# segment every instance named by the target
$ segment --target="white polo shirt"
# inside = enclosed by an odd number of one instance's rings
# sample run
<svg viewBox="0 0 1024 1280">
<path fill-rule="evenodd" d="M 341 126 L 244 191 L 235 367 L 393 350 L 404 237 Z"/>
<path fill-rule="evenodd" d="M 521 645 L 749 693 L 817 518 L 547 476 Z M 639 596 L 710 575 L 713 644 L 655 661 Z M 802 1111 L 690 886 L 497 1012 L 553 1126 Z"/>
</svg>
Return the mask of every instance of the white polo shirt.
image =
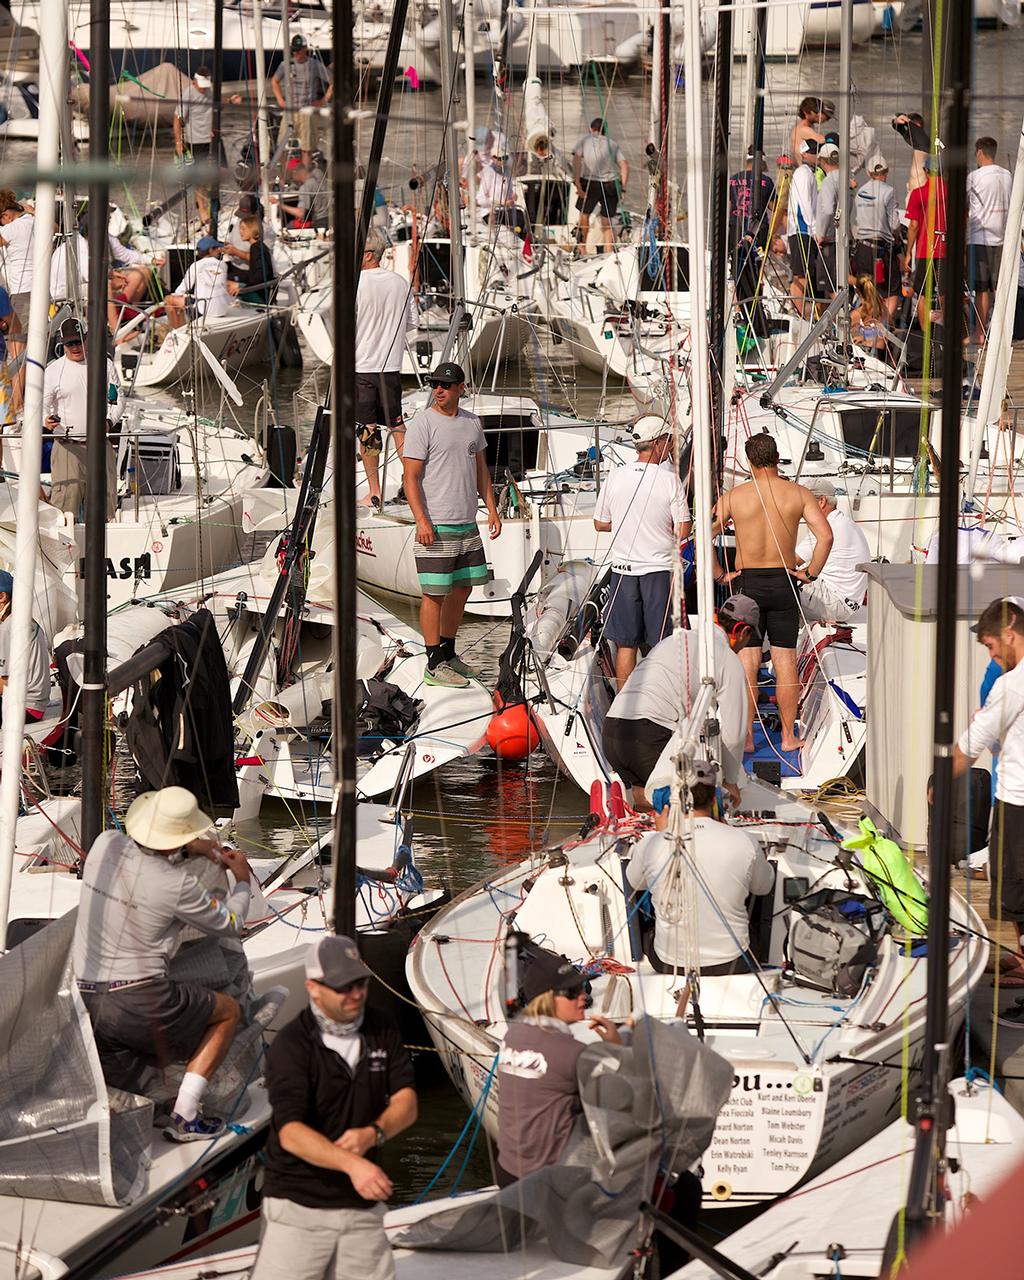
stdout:
<svg viewBox="0 0 1024 1280">
<path fill-rule="evenodd" d="M 969 724 L 958 740 L 958 745 L 963 754 L 972 759 L 999 745 L 999 764 L 997 776 L 996 798 L 1008 804 L 1024 806 L 1024 662 L 995 680 L 985 705 L 975 712 Z"/>
<path fill-rule="evenodd" d="M 594 520 L 612 524 L 611 569 L 618 574 L 633 576 L 672 569 L 679 550 L 675 527 L 689 522 L 690 516 L 679 475 L 671 463 L 654 464 L 635 461 L 611 470 L 601 489 L 595 508 Z"/>
</svg>

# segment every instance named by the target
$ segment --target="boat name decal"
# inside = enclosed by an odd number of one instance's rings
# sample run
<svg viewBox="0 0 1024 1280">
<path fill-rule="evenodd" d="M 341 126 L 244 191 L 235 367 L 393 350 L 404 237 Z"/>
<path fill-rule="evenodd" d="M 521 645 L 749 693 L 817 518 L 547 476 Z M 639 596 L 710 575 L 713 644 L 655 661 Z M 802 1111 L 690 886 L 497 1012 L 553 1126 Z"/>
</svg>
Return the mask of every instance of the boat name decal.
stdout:
<svg viewBox="0 0 1024 1280">
<path fill-rule="evenodd" d="M 149 580 L 152 576 L 152 555 L 147 552 L 133 557 L 126 556 L 121 558 L 116 562 L 110 558 L 106 558 L 106 575 L 108 579 L 123 580 L 135 579 L 140 580 Z M 84 557 L 79 560 L 78 577 L 83 580 L 86 576 L 85 561 Z"/>
</svg>

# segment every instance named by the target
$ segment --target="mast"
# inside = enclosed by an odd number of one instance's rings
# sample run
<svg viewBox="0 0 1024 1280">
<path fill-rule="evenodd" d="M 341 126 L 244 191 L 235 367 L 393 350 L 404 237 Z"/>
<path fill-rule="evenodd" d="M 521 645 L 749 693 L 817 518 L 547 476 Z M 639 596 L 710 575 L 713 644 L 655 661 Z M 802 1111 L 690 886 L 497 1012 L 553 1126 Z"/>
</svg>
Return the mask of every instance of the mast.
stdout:
<svg viewBox="0 0 1024 1280">
<path fill-rule="evenodd" d="M 374 201 L 400 55 L 409 0 L 395 0 L 392 21 L 378 93 L 378 99 L 368 158 L 366 162 L 359 221 L 353 248 L 353 261 L 357 270 L 362 258 L 362 250 L 374 211 Z"/>
<path fill-rule="evenodd" d="M 670 100 L 672 81 L 673 47 L 671 9 L 667 0 L 663 0 L 656 15 L 654 50 L 655 55 L 656 77 L 652 86 L 652 112 L 655 117 L 658 161 L 658 181 L 655 212 L 660 223 L 662 236 L 667 243 L 670 237 L 671 219 L 668 173 L 669 164 Z M 673 277 L 676 271 L 676 255 L 666 246 L 666 254 Z M 671 291 L 676 283 L 675 278 L 665 280 L 666 289 Z"/>
<path fill-rule="evenodd" d="M 836 211 L 836 290 L 846 301 L 843 310 L 846 334 L 848 338 L 850 292 L 848 279 L 849 275 L 850 140 L 851 130 L 853 15 L 853 0 L 842 0 L 841 17 L 840 80 L 839 122 L 840 142 L 839 190 Z M 848 341 L 842 341 L 844 370 L 848 367 Z"/>
<path fill-rule="evenodd" d="M 19 806 L 27 682 L 27 656 L 32 634 L 34 590 L 38 548 L 39 482 L 42 449 L 43 383 L 49 323 L 48 318 L 50 238 L 41 234 L 34 237 L 32 290 L 17 505 L 14 588 L 11 615 L 10 671 L 3 727 L 3 754 L 0 775 L 0 953 L 5 949 L 15 853 L 15 834 Z M 67 53 L 67 6 L 60 4 L 42 25 L 40 55 L 40 98 L 38 164 L 43 174 L 52 174 L 59 167 L 60 130 L 59 117 L 66 101 Z M 55 219 L 56 187 L 51 176 L 38 181 L 35 212 L 40 228 Z M 98 73 L 93 78 L 90 100 L 97 96 Z M 106 98 L 105 78 L 102 97 Z"/>
<path fill-rule="evenodd" d="M 1024 209 L 1024 122 L 1022 122 L 1005 231 L 1001 253 L 999 273 L 992 316 L 992 324 L 988 337 L 980 394 L 975 417 L 969 472 L 966 492 L 969 496 L 975 494 L 978 469 L 987 428 L 999 419 L 1011 354 L 1014 305 L 1016 297 L 1020 239 Z"/>
<path fill-rule="evenodd" d="M 468 230 L 471 238 L 475 236 L 476 230 L 476 35 L 473 0 L 464 0 L 463 15 L 465 55 L 465 94 L 467 125 L 467 157 L 466 161 Z"/>
<path fill-rule="evenodd" d="M 106 770 L 104 758 L 107 640 L 106 543 L 107 499 L 106 463 L 108 447 L 107 302 L 109 180 L 101 176 L 107 172 L 109 115 L 108 79 L 110 67 L 109 0 L 92 0 L 90 22 L 91 91 L 89 97 L 89 155 L 94 175 L 88 186 L 89 275 L 87 297 L 87 410 L 84 584 L 84 618 L 82 710 L 82 846 L 87 852 L 104 827 Z"/>
<path fill-rule="evenodd" d="M 265 218 L 270 218 L 270 167 L 271 155 L 268 116 L 266 58 L 263 37 L 263 0 L 254 0 L 253 13 L 255 33 L 256 82 L 257 90 L 257 144 L 261 201 Z"/>
<path fill-rule="evenodd" d="M 214 11 L 214 49 L 212 73 L 212 89 L 213 103 L 210 162 L 215 171 L 211 187 L 209 233 L 216 236 L 219 222 L 220 202 L 220 160 L 222 141 L 223 48 L 223 0 L 215 0 Z"/>
<path fill-rule="evenodd" d="M 334 356 L 331 414 L 333 457 L 333 498 L 335 518 L 334 564 L 335 580 L 333 727 L 335 766 L 335 803 L 333 827 L 333 924 L 336 933 L 355 937 L 356 813 L 356 748 L 355 703 L 357 643 L 355 550 L 357 537 L 355 497 L 356 476 L 354 330 L 352 322 L 356 303 L 355 246 L 355 149 L 354 126 L 356 99 L 353 48 L 353 0 L 333 0 L 333 67 L 334 99 L 331 180 L 335 229 L 333 330 Z"/>
<path fill-rule="evenodd" d="M 696 582 L 699 602 L 697 633 L 702 684 L 714 684 L 713 602 L 714 598 L 710 536 L 712 501 L 712 457 L 708 446 L 712 417 L 709 383 L 711 369 L 708 336 L 708 282 L 705 256 L 700 248 L 705 244 L 704 147 L 700 124 L 701 104 L 700 0 L 686 0 L 684 21 L 686 162 L 686 194 L 689 244 L 697 249 L 690 256 L 691 336 L 691 392 L 694 513 Z"/>
<path fill-rule="evenodd" d="M 450 354 L 469 374 L 468 361 L 469 347 L 467 330 L 465 326 L 466 310 L 465 267 L 462 233 L 459 176 L 459 154 L 457 149 L 454 117 L 456 93 L 453 41 L 454 30 L 452 0 L 440 0 L 440 22 L 441 30 L 440 53 L 444 110 L 444 139 L 447 173 L 453 303 L 452 322 L 446 341 L 442 359 L 447 360 Z"/>
<path fill-rule="evenodd" d="M 728 263 L 728 194 L 731 91 L 733 56 L 733 9 L 729 4 L 720 6 L 718 13 L 713 128 L 713 159 L 711 201 L 711 271 L 708 319 L 712 385 L 714 444 L 712 454 L 715 473 L 714 491 L 716 495 L 721 490 L 724 453 L 719 443 L 726 430 L 724 391 L 725 385 L 726 325 L 732 321 L 726 307 L 726 282 Z M 692 84 L 699 102 L 700 78 Z M 687 75 L 687 95 L 689 99 L 692 85 Z M 698 253 L 704 243 L 702 239 L 697 241 Z M 692 285 L 693 255 L 691 251 L 691 289 Z M 694 243 L 691 226 L 691 248 Z"/>
<path fill-rule="evenodd" d="M 962 395 L 963 289 L 966 239 L 968 144 L 973 28 L 973 0 L 951 0 L 949 11 L 949 77 L 951 86 L 945 136 L 947 206 L 946 229 L 948 294 L 945 309 L 945 354 L 942 379 L 941 480 L 939 503 L 939 561 L 936 571 L 937 602 L 935 678 L 932 838 L 929 861 L 929 913 L 926 1017 L 923 1058 L 915 1117 L 916 1139 L 906 1204 L 906 1240 L 909 1246 L 942 1216 L 942 1175 L 948 1119 L 948 946 L 950 883 L 949 851 L 953 825 L 954 787 L 952 774 L 957 608 L 957 533 L 959 494 L 958 469 Z"/>
</svg>

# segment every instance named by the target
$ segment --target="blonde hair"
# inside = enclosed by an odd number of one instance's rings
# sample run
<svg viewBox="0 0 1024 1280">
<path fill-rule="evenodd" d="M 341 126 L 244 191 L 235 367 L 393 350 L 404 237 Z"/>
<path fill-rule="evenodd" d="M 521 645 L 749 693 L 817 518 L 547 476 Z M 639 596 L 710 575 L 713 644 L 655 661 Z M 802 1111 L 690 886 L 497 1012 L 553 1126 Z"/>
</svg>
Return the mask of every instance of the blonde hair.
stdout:
<svg viewBox="0 0 1024 1280">
<path fill-rule="evenodd" d="M 261 240 L 262 222 L 259 216 L 255 214 L 249 214 L 240 219 L 239 226 L 240 231 L 243 228 L 251 234 L 254 240 Z"/>
<path fill-rule="evenodd" d="M 870 319 L 878 319 L 882 318 L 883 311 L 876 287 L 872 278 L 865 273 L 856 277 L 856 287 L 863 300 L 862 310 L 865 316 Z"/>
<path fill-rule="evenodd" d="M 555 994 L 554 990 L 548 990 L 535 997 L 523 1008 L 523 1015 L 533 1017 L 555 1017 Z"/>
</svg>

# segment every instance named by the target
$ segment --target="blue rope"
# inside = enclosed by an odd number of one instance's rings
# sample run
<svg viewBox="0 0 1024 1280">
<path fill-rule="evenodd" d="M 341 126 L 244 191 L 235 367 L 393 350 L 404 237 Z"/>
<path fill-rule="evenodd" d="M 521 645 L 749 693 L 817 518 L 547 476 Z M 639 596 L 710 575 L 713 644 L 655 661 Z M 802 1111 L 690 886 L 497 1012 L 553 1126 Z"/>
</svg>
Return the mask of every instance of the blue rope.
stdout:
<svg viewBox="0 0 1024 1280">
<path fill-rule="evenodd" d="M 981 1080 L 991 1088 L 1000 1094 L 1003 1092 L 997 1081 L 992 1080 L 987 1071 L 979 1067 L 969 1065 L 966 1069 L 964 1075 L 968 1084 L 972 1083 L 976 1080 Z"/>
<path fill-rule="evenodd" d="M 472 1126 L 472 1132 L 466 1153 L 449 1195 L 454 1195 L 468 1163 L 482 1119 L 487 1099 L 497 1067 L 499 1055 L 495 1054 L 481 1094 L 467 1117 L 466 1121 L 454 1144 L 435 1174 L 425 1188 L 412 1203 L 421 1204 L 436 1185 L 445 1172 Z"/>
</svg>

